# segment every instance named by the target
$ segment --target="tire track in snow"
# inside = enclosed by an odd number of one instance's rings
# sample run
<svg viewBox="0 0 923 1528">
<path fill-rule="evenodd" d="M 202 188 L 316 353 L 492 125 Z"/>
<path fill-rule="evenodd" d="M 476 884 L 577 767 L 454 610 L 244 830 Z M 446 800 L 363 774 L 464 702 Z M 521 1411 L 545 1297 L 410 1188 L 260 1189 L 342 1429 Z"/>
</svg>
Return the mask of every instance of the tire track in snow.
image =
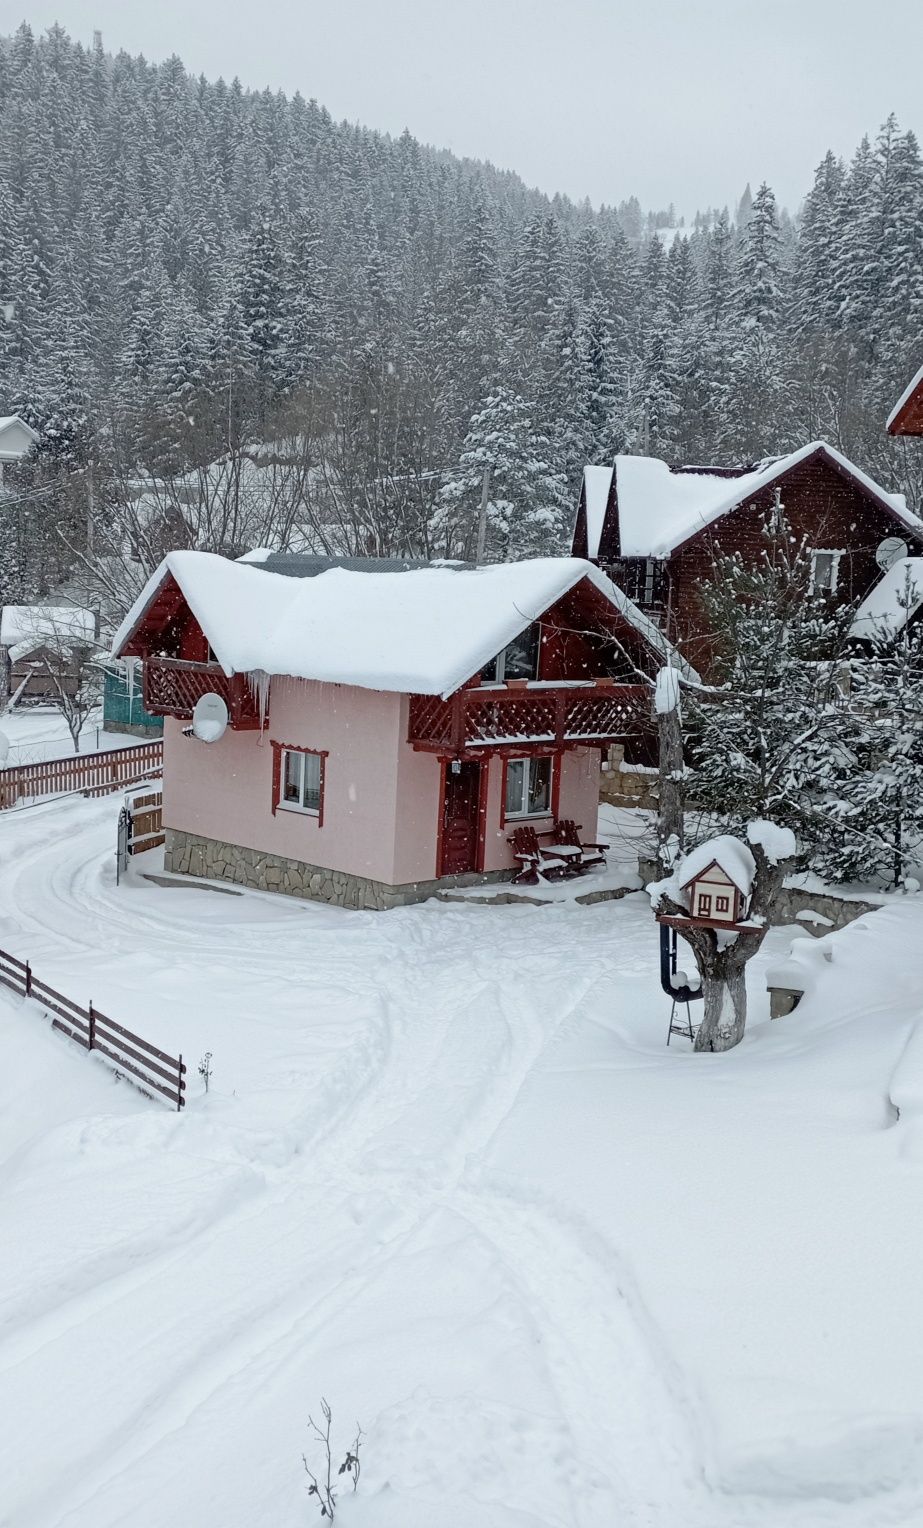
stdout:
<svg viewBox="0 0 923 1528">
<path fill-rule="evenodd" d="M 646 1525 L 713 1528 L 716 1513 L 705 1487 L 695 1423 L 678 1376 L 628 1274 L 615 1252 L 572 1215 L 545 1206 L 505 1185 L 475 1175 L 449 1197 L 447 1204 L 495 1249 L 530 1314 L 540 1338 L 551 1383 L 559 1399 L 588 1488 L 586 1496 L 575 1501 L 575 1528 Z"/>
</svg>

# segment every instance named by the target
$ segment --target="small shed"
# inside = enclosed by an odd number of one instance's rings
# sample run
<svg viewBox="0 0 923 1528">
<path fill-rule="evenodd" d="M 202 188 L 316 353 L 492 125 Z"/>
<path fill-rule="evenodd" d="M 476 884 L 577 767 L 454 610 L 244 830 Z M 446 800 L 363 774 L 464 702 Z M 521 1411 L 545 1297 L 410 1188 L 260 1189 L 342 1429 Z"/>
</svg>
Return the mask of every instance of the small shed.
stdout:
<svg viewBox="0 0 923 1528">
<path fill-rule="evenodd" d="M 74 606 L 42 606 L 6 605 L 0 615 L 0 663 L 4 664 L 5 692 L 15 701 L 38 704 L 54 696 L 55 685 L 48 671 L 49 665 L 68 694 L 76 694 L 79 685 L 80 664 L 77 651 L 96 642 L 97 616 L 94 611 Z"/>
<path fill-rule="evenodd" d="M 690 917 L 714 925 L 735 924 L 745 916 L 755 873 L 755 863 L 748 845 L 729 835 L 720 835 L 700 845 L 687 856 L 679 870 L 679 887 L 687 899 Z"/>
<path fill-rule="evenodd" d="M 106 731 L 141 737 L 161 737 L 164 729 L 163 716 L 154 715 L 145 710 L 143 702 L 143 681 L 140 661 L 135 659 L 109 660 L 106 665 L 103 698 L 103 725 Z"/>
</svg>

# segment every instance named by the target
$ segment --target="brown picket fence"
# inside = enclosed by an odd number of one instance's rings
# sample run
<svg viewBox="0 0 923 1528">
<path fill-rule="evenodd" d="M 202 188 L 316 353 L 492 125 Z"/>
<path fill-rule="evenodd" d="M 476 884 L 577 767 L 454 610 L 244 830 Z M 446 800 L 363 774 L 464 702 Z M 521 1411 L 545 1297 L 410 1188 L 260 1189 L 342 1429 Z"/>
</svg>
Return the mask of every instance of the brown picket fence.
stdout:
<svg viewBox="0 0 923 1528">
<path fill-rule="evenodd" d="M 20 994 L 36 1001 L 52 1018 L 52 1026 L 89 1051 L 95 1051 L 115 1066 L 118 1073 L 149 1097 L 163 1096 L 179 1111 L 185 1105 L 186 1069 L 181 1055 L 175 1058 L 154 1047 L 130 1030 L 110 1019 L 91 1003 L 85 1009 L 36 977 L 29 964 L 0 949 L 0 982 Z"/>
<path fill-rule="evenodd" d="M 110 751 L 55 759 L 0 770 L 0 811 L 14 806 L 18 801 L 71 792 L 83 791 L 85 795 L 95 797 L 115 792 L 133 783 L 162 773 L 163 743 L 160 739 Z"/>
</svg>

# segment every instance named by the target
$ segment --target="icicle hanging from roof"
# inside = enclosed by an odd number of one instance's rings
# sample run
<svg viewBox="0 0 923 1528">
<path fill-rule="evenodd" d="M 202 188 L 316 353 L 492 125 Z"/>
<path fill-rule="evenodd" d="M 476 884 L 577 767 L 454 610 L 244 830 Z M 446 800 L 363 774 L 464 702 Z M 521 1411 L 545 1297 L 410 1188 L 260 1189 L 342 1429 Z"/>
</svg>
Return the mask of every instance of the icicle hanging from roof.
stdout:
<svg viewBox="0 0 923 1528">
<path fill-rule="evenodd" d="M 264 730 L 268 713 L 270 676 L 264 669 L 255 669 L 248 672 L 247 678 L 250 689 L 256 700 L 259 714 L 260 734 Z"/>
</svg>

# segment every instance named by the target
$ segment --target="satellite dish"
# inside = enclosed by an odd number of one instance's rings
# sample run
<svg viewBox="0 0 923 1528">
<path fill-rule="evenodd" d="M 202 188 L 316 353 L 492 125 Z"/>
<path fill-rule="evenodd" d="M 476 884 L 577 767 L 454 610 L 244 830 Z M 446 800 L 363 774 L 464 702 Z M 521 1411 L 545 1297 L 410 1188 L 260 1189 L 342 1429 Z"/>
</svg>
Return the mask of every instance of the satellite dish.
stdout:
<svg viewBox="0 0 923 1528">
<path fill-rule="evenodd" d="M 906 559 L 909 555 L 907 543 L 900 538 L 894 537 L 885 538 L 879 545 L 875 555 L 877 564 L 885 572 L 898 562 Z"/>
<path fill-rule="evenodd" d="M 9 755 L 10 747 L 10 741 L 8 737 L 4 732 L 0 731 L 0 766 L 4 765 Z"/>
<path fill-rule="evenodd" d="M 217 693 L 209 692 L 200 697 L 195 706 L 193 713 L 192 731 L 196 738 L 208 744 L 217 741 L 223 736 L 228 724 L 228 711 L 225 701 Z"/>
</svg>

